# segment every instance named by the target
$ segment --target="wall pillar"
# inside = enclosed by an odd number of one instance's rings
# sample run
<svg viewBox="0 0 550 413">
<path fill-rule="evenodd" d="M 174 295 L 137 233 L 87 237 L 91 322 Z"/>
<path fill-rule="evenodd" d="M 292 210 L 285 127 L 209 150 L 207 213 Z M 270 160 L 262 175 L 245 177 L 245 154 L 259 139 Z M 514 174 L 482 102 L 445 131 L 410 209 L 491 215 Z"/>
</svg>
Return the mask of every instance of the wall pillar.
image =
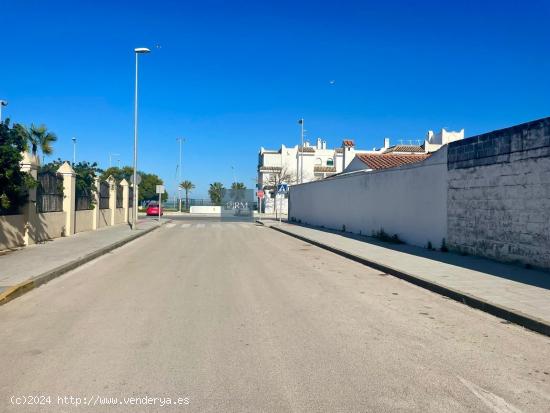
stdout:
<svg viewBox="0 0 550 413">
<path fill-rule="evenodd" d="M 116 200 L 117 202 L 116 180 L 111 176 L 106 180 L 109 184 L 109 208 L 111 211 L 110 224 L 111 226 L 115 225 L 116 215 Z"/>
<path fill-rule="evenodd" d="M 22 209 L 25 224 L 24 228 L 25 228 L 23 236 L 24 244 L 27 246 L 35 243 L 33 229 L 34 225 L 37 221 L 37 208 L 36 204 L 37 196 L 37 188 L 28 189 L 28 198 L 26 203 Z M 37 157 L 32 155 L 27 152 L 24 152 L 22 161 L 20 163 L 20 170 L 28 173 L 35 179 L 37 179 L 38 173 L 39 161 Z"/>
<path fill-rule="evenodd" d="M 66 215 L 65 220 L 66 218 L 64 236 L 69 236 L 75 234 L 75 225 L 76 181 L 76 175 L 73 169 L 68 162 L 64 162 L 58 170 L 57 172 L 63 176 L 63 210 Z"/>
<path fill-rule="evenodd" d="M 126 179 L 123 179 L 120 183 L 123 189 L 122 194 L 123 192 L 123 202 L 124 220 L 125 223 L 129 222 L 129 185 Z"/>
<path fill-rule="evenodd" d="M 95 184 L 96 190 L 93 195 L 94 197 L 94 206 L 92 218 L 92 230 L 96 230 L 99 228 L 100 206 L 99 207 L 100 198 L 99 194 L 100 188 L 100 178 L 96 176 L 95 180 Z"/>
</svg>

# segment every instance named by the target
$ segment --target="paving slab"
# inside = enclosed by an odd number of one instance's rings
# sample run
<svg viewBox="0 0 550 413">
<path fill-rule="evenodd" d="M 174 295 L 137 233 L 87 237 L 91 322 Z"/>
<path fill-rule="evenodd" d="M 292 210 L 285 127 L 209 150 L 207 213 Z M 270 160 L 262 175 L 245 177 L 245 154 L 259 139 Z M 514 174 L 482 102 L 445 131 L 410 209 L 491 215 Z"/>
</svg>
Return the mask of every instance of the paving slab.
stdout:
<svg viewBox="0 0 550 413">
<path fill-rule="evenodd" d="M 159 222 L 151 219 L 143 219 L 138 222 L 138 229 L 132 230 L 129 225 L 123 224 L 111 227 L 106 227 L 98 230 L 79 233 L 69 237 L 58 238 L 53 240 L 23 248 L 0 256 L 0 295 L 6 291 L 29 280 L 35 280 L 46 274 L 49 274 L 71 263 L 75 264 L 84 259 L 104 250 L 121 245 L 125 242 L 135 238 L 159 226 Z"/>
<path fill-rule="evenodd" d="M 501 263 L 482 258 L 451 253 L 445 253 L 408 245 L 400 245 L 380 242 L 371 237 L 365 237 L 318 228 L 266 220 L 264 224 L 292 235 L 306 239 L 362 259 L 373 264 L 377 264 L 435 286 L 440 286 L 443 294 L 445 289 L 459 294 L 455 299 L 462 295 L 479 301 L 482 305 L 480 309 L 484 307 L 500 309 L 532 321 L 539 325 L 535 330 L 544 333 L 550 331 L 550 273 L 540 270 L 528 269 L 518 265 Z M 488 311 L 500 316 L 500 312 Z M 523 322 L 514 320 L 520 324 Z"/>
</svg>

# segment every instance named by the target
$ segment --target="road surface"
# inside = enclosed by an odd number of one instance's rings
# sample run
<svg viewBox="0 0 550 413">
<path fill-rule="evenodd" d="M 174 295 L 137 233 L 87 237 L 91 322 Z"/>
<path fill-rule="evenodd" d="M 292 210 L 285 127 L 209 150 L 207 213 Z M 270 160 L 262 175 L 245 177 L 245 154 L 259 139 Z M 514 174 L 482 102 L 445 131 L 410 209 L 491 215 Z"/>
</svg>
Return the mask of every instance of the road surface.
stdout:
<svg viewBox="0 0 550 413">
<path fill-rule="evenodd" d="M 207 218 L 190 220 L 175 218 L 162 228 L 0 307 L 0 344 L 0 412 L 64 411 L 117 412 L 165 411 L 226 412 L 353 412 L 357 411 L 480 412 L 550 412 L 550 339 L 544 337 L 285 235 L 250 222 L 223 222 Z M 41 402 L 41 406 L 16 404 L 30 401 Z"/>
</svg>

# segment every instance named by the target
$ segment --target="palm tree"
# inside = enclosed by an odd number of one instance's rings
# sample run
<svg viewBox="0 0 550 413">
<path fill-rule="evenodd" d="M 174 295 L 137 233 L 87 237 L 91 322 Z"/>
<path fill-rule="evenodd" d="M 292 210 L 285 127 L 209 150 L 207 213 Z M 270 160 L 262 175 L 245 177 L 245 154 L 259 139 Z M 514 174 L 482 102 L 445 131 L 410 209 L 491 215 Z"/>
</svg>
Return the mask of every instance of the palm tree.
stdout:
<svg viewBox="0 0 550 413">
<path fill-rule="evenodd" d="M 195 185 L 190 181 L 188 180 L 184 180 L 186 181 L 182 181 L 179 186 L 183 189 L 185 190 L 185 196 L 186 202 L 185 204 L 188 209 L 189 207 L 189 192 L 195 189 Z"/>
<path fill-rule="evenodd" d="M 221 205 L 221 201 L 223 196 L 224 187 L 222 183 L 218 182 L 210 183 L 210 187 L 208 192 L 211 200 L 214 205 Z"/>
<path fill-rule="evenodd" d="M 242 190 L 246 189 L 246 187 L 244 183 L 240 182 L 233 182 L 231 188 L 233 190 Z"/>
<path fill-rule="evenodd" d="M 49 132 L 45 125 L 37 126 L 32 123 L 30 128 L 22 127 L 19 129 L 19 133 L 26 139 L 26 149 L 30 151 L 33 156 L 37 156 L 39 149 L 43 155 L 49 155 L 53 153 L 52 143 L 57 141 L 57 137 L 53 132 Z"/>
</svg>

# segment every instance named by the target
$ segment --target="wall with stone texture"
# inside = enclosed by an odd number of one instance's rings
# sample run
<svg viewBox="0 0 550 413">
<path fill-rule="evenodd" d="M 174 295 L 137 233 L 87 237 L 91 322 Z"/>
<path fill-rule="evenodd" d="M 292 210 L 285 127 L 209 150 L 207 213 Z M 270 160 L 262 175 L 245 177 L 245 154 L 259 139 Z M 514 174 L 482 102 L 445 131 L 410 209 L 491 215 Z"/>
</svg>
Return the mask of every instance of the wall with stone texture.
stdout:
<svg viewBox="0 0 550 413">
<path fill-rule="evenodd" d="M 550 269 L 550 117 L 492 132 L 449 144 L 448 153 L 448 234 L 447 243 L 451 249 L 504 261 L 516 262 Z"/>
</svg>

